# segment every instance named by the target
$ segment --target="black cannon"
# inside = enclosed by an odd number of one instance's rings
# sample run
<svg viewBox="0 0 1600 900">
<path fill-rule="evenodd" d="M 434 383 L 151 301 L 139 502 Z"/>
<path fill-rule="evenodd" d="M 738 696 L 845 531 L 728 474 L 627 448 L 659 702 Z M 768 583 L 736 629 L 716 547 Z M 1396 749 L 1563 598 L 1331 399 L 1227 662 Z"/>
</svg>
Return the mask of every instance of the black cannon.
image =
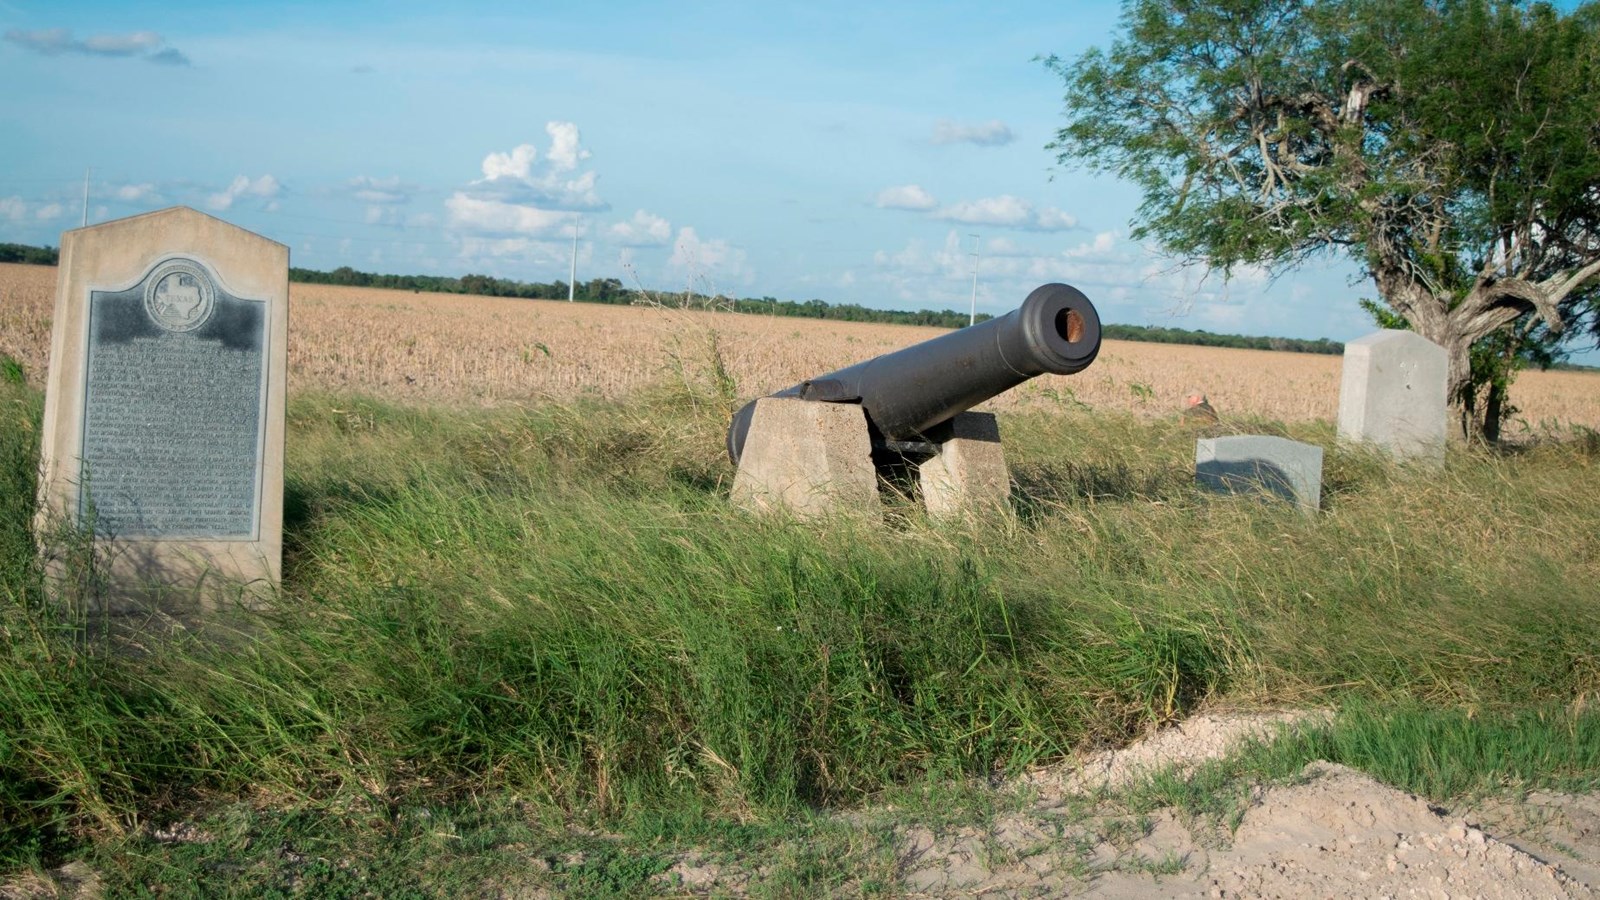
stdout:
<svg viewBox="0 0 1600 900">
<path fill-rule="evenodd" d="M 771 395 L 817 401 L 860 404 L 865 411 L 875 449 L 928 439 L 929 433 L 958 414 L 1042 373 L 1073 374 L 1092 364 L 1101 345 L 1101 326 L 1095 307 L 1078 289 L 1054 282 L 1033 290 L 1018 309 L 1005 315 L 807 381 Z M 734 414 L 726 437 L 730 460 L 738 464 L 756 405 L 753 401 Z"/>
</svg>

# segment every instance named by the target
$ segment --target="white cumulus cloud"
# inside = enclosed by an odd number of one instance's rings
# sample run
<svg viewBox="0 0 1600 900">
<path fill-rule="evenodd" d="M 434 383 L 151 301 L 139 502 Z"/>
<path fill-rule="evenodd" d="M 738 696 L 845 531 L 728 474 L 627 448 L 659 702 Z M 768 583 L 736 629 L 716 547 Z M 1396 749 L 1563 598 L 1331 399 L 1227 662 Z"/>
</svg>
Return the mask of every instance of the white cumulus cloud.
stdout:
<svg viewBox="0 0 1600 900">
<path fill-rule="evenodd" d="M 553 121 L 546 124 L 546 131 L 551 139 L 551 146 L 548 157 L 554 167 L 561 171 L 570 171 L 576 169 L 579 163 L 590 158 L 591 152 L 582 148 L 578 127 L 574 123 Z"/>
<path fill-rule="evenodd" d="M 671 225 L 666 219 L 641 209 L 635 212 L 631 219 L 611 225 L 607 232 L 608 236 L 615 242 L 624 246 L 655 246 L 664 245 L 672 239 Z"/>
<path fill-rule="evenodd" d="M 52 220 L 59 217 L 63 214 L 64 210 L 63 206 L 59 203 L 50 203 L 37 208 L 35 215 L 38 220 Z"/>
<path fill-rule="evenodd" d="M 937 206 L 937 200 L 927 191 L 916 183 L 886 188 L 878 193 L 874 203 L 880 208 L 919 211 L 931 210 Z"/>
<path fill-rule="evenodd" d="M 564 225 L 575 222 L 577 214 L 570 211 L 543 209 L 535 206 L 474 197 L 458 192 L 445 201 L 448 225 L 453 228 L 480 233 L 549 236 L 558 234 Z"/>
<path fill-rule="evenodd" d="M 1027 230 L 1048 231 L 1067 230 L 1078 226 L 1075 218 L 1054 207 L 1036 207 L 1027 200 L 1007 194 L 970 201 L 962 201 L 933 211 L 932 216 L 936 219 L 970 225 L 986 225 Z"/>
<path fill-rule="evenodd" d="M 1016 138 L 1010 128 L 1003 122 L 997 119 L 975 124 L 964 124 L 941 118 L 935 125 L 931 143 L 939 145 L 959 143 L 968 143 L 981 146 L 998 146 L 1010 143 Z"/>
<path fill-rule="evenodd" d="M 537 148 L 530 144 L 522 144 L 507 153 L 492 152 L 485 157 L 481 166 L 484 178 L 489 181 L 505 178 L 528 179 L 538 154 Z"/>
<path fill-rule="evenodd" d="M 12 196 L 5 198 L 0 198 L 0 217 L 16 223 L 24 218 L 26 211 L 26 205 L 20 197 Z"/>
<path fill-rule="evenodd" d="M 1009 227 L 1023 226 L 1031 220 L 1033 209 L 1028 202 L 1011 195 L 1001 195 L 996 197 L 959 202 L 943 208 L 934 214 L 936 218 L 966 224 L 995 225 Z"/>
<path fill-rule="evenodd" d="M 576 227 L 577 213 L 609 210 L 597 191 L 598 174 L 580 165 L 592 156 L 582 145 L 578 127 L 571 122 L 549 121 L 545 127 L 551 143 L 545 151 L 528 142 L 504 152 L 489 152 L 481 162 L 482 177 L 454 192 L 445 202 L 447 224 L 456 230 L 491 235 L 518 235 L 528 237 L 550 237 Z"/>
<path fill-rule="evenodd" d="M 116 188 L 114 194 L 117 199 L 126 202 L 138 202 L 154 198 L 157 192 L 155 185 L 148 183 L 122 185 Z"/>
<path fill-rule="evenodd" d="M 220 192 L 210 195 L 207 202 L 212 209 L 218 211 L 227 211 L 241 198 L 252 198 L 270 201 L 267 205 L 268 210 L 277 208 L 271 201 L 281 193 L 281 185 L 271 174 L 265 174 L 254 179 L 244 175 L 236 176 L 227 188 Z"/>
<path fill-rule="evenodd" d="M 1054 207 L 1042 207 L 1037 211 L 1032 227 L 1038 230 L 1047 231 L 1069 230 L 1077 227 L 1079 221 L 1074 217 Z"/>
<path fill-rule="evenodd" d="M 1103 257 L 1115 247 L 1116 239 L 1116 233 L 1107 231 L 1096 234 L 1092 241 L 1081 244 L 1066 251 L 1065 255 L 1071 258 Z"/>
<path fill-rule="evenodd" d="M 744 250 L 732 246 L 722 239 L 702 240 L 693 227 L 684 227 L 679 230 L 668 265 L 673 269 L 692 277 L 705 278 L 714 276 L 743 277 L 748 275 L 745 265 L 746 255 Z"/>
</svg>

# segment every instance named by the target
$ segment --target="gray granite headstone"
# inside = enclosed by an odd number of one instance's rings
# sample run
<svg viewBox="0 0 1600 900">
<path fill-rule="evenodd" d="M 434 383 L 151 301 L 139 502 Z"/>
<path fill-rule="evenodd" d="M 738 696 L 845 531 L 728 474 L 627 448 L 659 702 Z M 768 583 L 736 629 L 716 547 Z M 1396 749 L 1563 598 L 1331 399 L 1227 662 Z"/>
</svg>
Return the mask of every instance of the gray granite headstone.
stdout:
<svg viewBox="0 0 1600 900">
<path fill-rule="evenodd" d="M 113 588 L 107 602 L 148 593 L 150 584 L 181 589 L 207 582 L 275 586 L 281 566 L 282 454 L 287 318 L 287 247 L 193 210 L 176 208 L 72 231 L 63 235 L 42 451 L 40 534 L 46 536 L 63 524 L 77 528 L 107 550 Z"/>
<path fill-rule="evenodd" d="M 1413 332 L 1402 330 L 1383 330 L 1345 344 L 1339 406 L 1338 434 L 1341 439 L 1378 446 L 1398 459 L 1439 464 L 1444 461 L 1448 410 L 1447 387 L 1448 359 L 1445 349 Z"/>
<path fill-rule="evenodd" d="M 1227 493 L 1256 493 L 1279 497 L 1295 504 L 1309 514 L 1319 509 L 1323 452 L 1320 447 L 1273 436 L 1241 435 L 1198 440 L 1196 448 L 1196 477 L 1199 484 L 1210 489 Z"/>
</svg>

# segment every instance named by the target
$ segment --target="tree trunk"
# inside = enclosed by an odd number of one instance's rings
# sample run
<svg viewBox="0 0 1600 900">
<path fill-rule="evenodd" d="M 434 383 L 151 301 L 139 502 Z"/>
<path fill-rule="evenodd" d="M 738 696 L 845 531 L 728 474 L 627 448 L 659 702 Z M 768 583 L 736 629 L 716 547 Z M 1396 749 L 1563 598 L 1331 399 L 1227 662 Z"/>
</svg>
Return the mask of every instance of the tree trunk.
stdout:
<svg viewBox="0 0 1600 900">
<path fill-rule="evenodd" d="M 1495 381 L 1490 384 L 1485 401 L 1481 432 L 1484 439 L 1491 444 L 1498 444 L 1507 395 L 1507 387 L 1503 382 Z"/>
<path fill-rule="evenodd" d="M 1449 419 L 1455 423 L 1457 437 L 1470 441 L 1477 435 L 1479 428 L 1471 401 L 1471 352 L 1472 339 L 1451 328 L 1448 319 L 1431 319 L 1419 316 L 1420 321 L 1413 322 L 1413 328 L 1417 333 L 1443 348 L 1447 355 L 1446 397 L 1449 403 Z M 1429 325 L 1437 325 L 1430 334 Z"/>
<path fill-rule="evenodd" d="M 1456 436 L 1470 442 L 1477 436 L 1479 425 L 1472 402 L 1471 363 L 1472 338 L 1453 332 L 1444 339 L 1429 337 L 1446 350 L 1448 359 L 1446 394 L 1449 404 L 1450 417 L 1456 424 Z"/>
</svg>

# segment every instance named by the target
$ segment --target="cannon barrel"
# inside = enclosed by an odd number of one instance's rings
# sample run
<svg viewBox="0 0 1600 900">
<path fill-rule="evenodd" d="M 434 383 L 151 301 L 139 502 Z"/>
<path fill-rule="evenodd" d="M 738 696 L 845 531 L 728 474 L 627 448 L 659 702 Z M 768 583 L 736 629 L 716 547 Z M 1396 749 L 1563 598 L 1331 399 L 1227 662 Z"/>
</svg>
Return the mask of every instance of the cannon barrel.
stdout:
<svg viewBox="0 0 1600 900">
<path fill-rule="evenodd" d="M 1093 363 L 1101 345 L 1101 327 L 1097 312 L 1085 295 L 1067 284 L 1051 283 L 1033 290 L 1018 309 L 1002 316 L 806 381 L 770 396 L 860 404 L 878 441 L 900 441 L 919 438 L 927 431 L 982 402 L 1042 373 L 1073 374 Z M 734 414 L 727 436 L 728 457 L 737 465 L 756 406 L 754 400 Z"/>
</svg>

